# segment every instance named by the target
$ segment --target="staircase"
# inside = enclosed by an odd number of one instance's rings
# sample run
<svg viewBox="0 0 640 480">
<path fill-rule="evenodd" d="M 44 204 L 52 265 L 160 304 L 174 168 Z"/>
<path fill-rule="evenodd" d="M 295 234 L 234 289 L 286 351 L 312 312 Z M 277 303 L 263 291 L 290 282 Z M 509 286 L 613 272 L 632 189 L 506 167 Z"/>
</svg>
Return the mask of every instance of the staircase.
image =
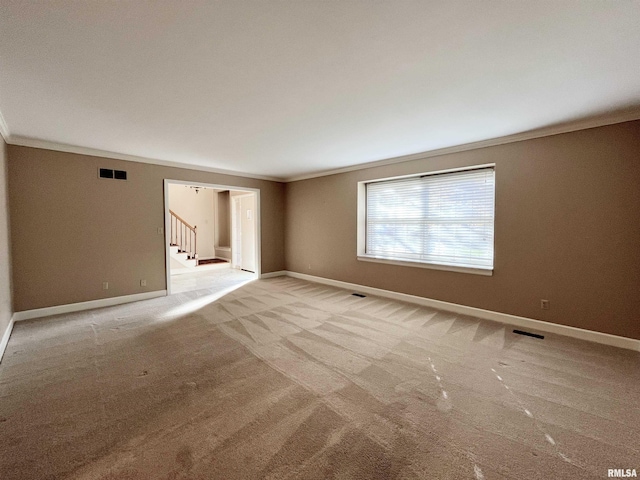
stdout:
<svg viewBox="0 0 640 480">
<path fill-rule="evenodd" d="M 192 226 L 170 209 L 170 257 L 178 262 L 186 268 L 193 268 L 197 266 L 197 226 Z"/>
<path fill-rule="evenodd" d="M 188 273 L 197 267 L 200 270 L 207 270 L 229 268 L 230 264 L 227 260 L 221 259 L 212 259 L 198 260 L 198 255 L 196 250 L 197 242 L 197 226 L 192 226 L 170 209 L 170 257 L 172 265 L 170 266 L 171 274 L 179 274 Z M 181 268 L 173 265 L 174 261 L 180 264 Z"/>
<path fill-rule="evenodd" d="M 198 261 L 194 258 L 191 258 L 188 252 L 181 251 L 177 245 L 170 245 L 170 254 L 171 258 L 175 260 L 179 263 L 186 268 L 193 268 L 197 266 L 196 262 Z"/>
</svg>

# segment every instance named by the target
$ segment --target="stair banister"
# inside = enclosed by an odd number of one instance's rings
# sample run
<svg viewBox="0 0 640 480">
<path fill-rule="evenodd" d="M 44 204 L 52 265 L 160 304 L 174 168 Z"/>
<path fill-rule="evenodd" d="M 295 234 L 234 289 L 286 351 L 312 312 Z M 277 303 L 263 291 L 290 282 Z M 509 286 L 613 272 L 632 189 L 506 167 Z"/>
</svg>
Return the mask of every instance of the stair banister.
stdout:
<svg viewBox="0 0 640 480">
<path fill-rule="evenodd" d="M 172 243 L 178 246 L 179 251 L 188 253 L 188 258 L 197 259 L 197 252 L 196 248 L 197 244 L 197 227 L 191 225 L 173 211 L 169 210 L 171 219 L 170 224 L 171 231 L 170 238 Z"/>
</svg>

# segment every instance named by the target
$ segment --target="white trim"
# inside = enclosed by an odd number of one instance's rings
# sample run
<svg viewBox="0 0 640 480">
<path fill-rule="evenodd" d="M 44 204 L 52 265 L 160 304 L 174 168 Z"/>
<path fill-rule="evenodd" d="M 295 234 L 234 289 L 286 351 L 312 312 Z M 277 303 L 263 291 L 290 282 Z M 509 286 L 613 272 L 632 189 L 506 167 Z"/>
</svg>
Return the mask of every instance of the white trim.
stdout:
<svg viewBox="0 0 640 480">
<path fill-rule="evenodd" d="M 505 136 L 422 152 L 344 167 L 288 177 L 281 180 L 286 183 L 371 168 L 418 160 L 444 155 L 517 142 L 599 127 L 632 121 L 640 119 L 640 109 L 636 108 L 632 110 L 621 112 L 603 117 L 585 119 L 558 125 L 551 126 Z"/>
<path fill-rule="evenodd" d="M 247 192 L 247 193 L 236 195 L 230 196 L 230 198 L 240 198 L 247 197 L 251 195 L 251 192 Z M 250 189 L 244 188 L 235 188 L 235 187 L 231 189 L 236 191 L 241 190 L 248 190 Z M 254 190 L 256 190 L 255 188 Z M 229 248 L 231 248 L 230 246 Z"/>
<path fill-rule="evenodd" d="M 366 253 L 366 222 L 367 218 L 366 197 L 366 182 L 358 182 L 357 185 L 357 232 L 356 255 L 358 257 Z"/>
<path fill-rule="evenodd" d="M 231 247 L 224 248 L 218 247 L 214 247 L 217 255 L 214 258 L 218 259 L 223 260 L 230 263 L 231 264 L 232 260 L 231 255 L 232 257 Z M 223 253 L 229 257 L 222 256 Z"/>
<path fill-rule="evenodd" d="M 487 169 L 496 169 L 496 163 L 485 163 L 487 164 L 470 165 L 459 167 L 450 168 L 432 171 L 428 171 L 403 175 L 382 178 L 378 178 L 370 180 L 365 180 L 357 183 L 370 184 L 415 178 L 449 173 L 468 172 Z"/>
<path fill-rule="evenodd" d="M 0 113 L 0 133 L 4 139 L 7 144 L 10 144 L 10 140 L 11 136 L 9 132 L 8 126 L 3 116 L 1 110 Z"/>
<path fill-rule="evenodd" d="M 260 188 L 240 187 L 225 185 L 204 183 L 196 181 L 190 181 L 167 179 L 165 178 L 163 182 L 164 194 L 164 200 L 165 222 L 164 226 L 165 242 L 165 263 L 167 296 L 171 294 L 171 280 L 170 257 L 170 228 L 171 222 L 169 210 L 169 192 L 168 185 L 171 184 L 199 186 L 221 190 L 244 191 L 248 194 L 253 193 L 256 195 L 256 214 L 254 217 L 256 232 L 255 251 L 256 265 L 256 278 L 260 278 L 261 272 L 261 199 Z M 225 259 L 231 263 L 232 259 Z"/>
<path fill-rule="evenodd" d="M 68 313 L 99 308 L 150 299 L 167 295 L 167 290 L 157 290 L 159 291 L 145 292 L 141 293 L 95 300 L 71 304 L 61 305 L 17 312 L 15 312 L 13 317 L 15 321 L 20 321 L 43 317 Z"/>
<path fill-rule="evenodd" d="M 640 351 L 640 340 L 631 338 L 608 334 L 529 318 L 462 305 L 386 290 L 295 272 L 287 271 L 287 276 L 355 291 L 430 307 L 494 321 L 519 327 L 557 334 L 579 339 L 636 351 Z"/>
<path fill-rule="evenodd" d="M 279 271 L 271 272 L 270 272 L 262 274 L 259 278 L 261 279 L 265 279 L 283 276 L 287 276 L 288 272 L 284 270 Z"/>
<path fill-rule="evenodd" d="M 149 158 L 80 146 L 76 146 L 21 136 L 9 136 L 7 143 L 15 145 L 85 155 L 143 163 L 171 167 L 215 173 L 269 181 L 282 182 L 282 178 L 223 169 L 187 163 Z"/>
<path fill-rule="evenodd" d="M 5 352 L 10 338 L 15 321 L 14 315 L 12 316 L 0 342 L 0 363 L 2 359 Z"/>
<path fill-rule="evenodd" d="M 442 265 L 433 263 L 414 261 L 390 259 L 368 255 L 358 254 L 357 260 L 362 261 L 410 267 L 424 268 L 438 270 L 489 276 L 493 276 L 493 269 L 487 269 L 448 265 Z"/>
<path fill-rule="evenodd" d="M 239 250 L 241 254 L 241 245 L 239 246 L 237 231 L 238 229 L 238 211 L 241 207 L 240 199 L 234 196 L 229 198 L 230 214 L 230 240 L 231 244 L 230 263 L 232 268 L 240 269 L 240 265 L 236 263 Z"/>
</svg>

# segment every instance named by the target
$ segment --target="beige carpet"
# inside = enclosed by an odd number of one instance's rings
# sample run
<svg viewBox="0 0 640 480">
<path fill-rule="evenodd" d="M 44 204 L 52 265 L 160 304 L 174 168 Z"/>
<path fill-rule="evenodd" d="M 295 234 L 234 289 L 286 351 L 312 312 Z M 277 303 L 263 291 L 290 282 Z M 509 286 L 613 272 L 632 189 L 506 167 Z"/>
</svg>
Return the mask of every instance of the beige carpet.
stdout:
<svg viewBox="0 0 640 480">
<path fill-rule="evenodd" d="M 502 325 L 374 297 L 358 298 L 343 290 L 283 277 L 249 283 L 218 300 L 206 289 L 138 303 L 17 324 L 0 368 L 0 477 L 4 479 L 253 479 L 257 478 L 326 479 L 603 479 L 609 468 L 640 468 L 640 354 L 550 335 L 543 340 L 517 336 Z"/>
</svg>

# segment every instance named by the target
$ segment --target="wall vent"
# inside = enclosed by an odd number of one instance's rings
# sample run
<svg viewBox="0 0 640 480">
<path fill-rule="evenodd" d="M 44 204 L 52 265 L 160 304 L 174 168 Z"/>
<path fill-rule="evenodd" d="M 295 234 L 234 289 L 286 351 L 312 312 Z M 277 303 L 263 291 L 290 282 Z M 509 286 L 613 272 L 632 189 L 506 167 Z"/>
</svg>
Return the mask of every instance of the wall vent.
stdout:
<svg viewBox="0 0 640 480">
<path fill-rule="evenodd" d="M 100 168 L 99 171 L 99 178 L 107 178 L 111 179 L 114 178 L 114 172 L 112 169 Z"/>
<path fill-rule="evenodd" d="M 112 179 L 123 180 L 127 180 L 127 172 L 122 170 L 116 170 L 104 168 L 99 168 L 99 178 Z"/>
</svg>

